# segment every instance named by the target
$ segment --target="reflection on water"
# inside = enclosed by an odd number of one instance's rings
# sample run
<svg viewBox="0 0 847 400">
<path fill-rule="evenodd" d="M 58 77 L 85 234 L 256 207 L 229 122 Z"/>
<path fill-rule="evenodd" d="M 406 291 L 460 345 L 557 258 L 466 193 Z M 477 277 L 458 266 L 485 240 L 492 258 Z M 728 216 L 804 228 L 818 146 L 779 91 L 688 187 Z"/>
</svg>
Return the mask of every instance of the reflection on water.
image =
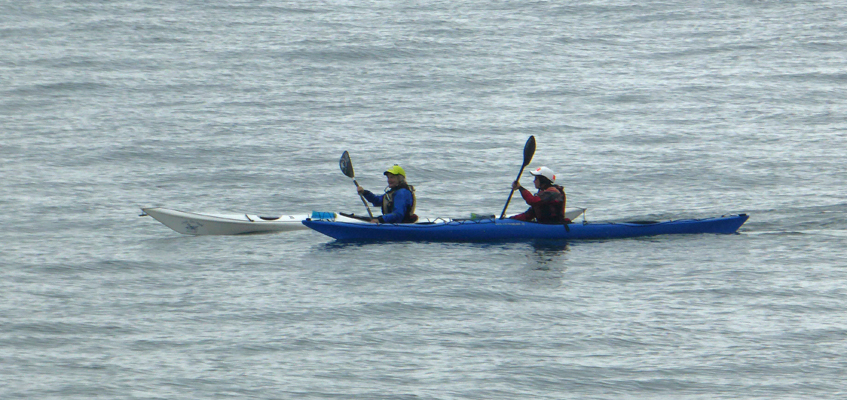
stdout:
<svg viewBox="0 0 847 400">
<path fill-rule="evenodd" d="M 432 256 L 416 260 L 404 260 L 408 263 L 427 263 L 439 258 L 448 263 L 493 263 L 502 258 L 515 260 L 524 259 L 524 266 L 520 269 L 527 272 L 538 271 L 551 271 L 560 277 L 566 271 L 569 246 L 565 241 L 543 240 L 527 242 L 491 243 L 446 243 L 424 242 L 373 242 L 339 241 L 332 240 L 327 242 L 314 245 L 311 257 L 315 262 L 324 257 L 337 257 L 339 253 L 354 257 L 359 253 L 366 253 L 370 259 L 386 259 L 407 254 L 428 254 Z M 546 278 L 550 278 L 552 274 L 546 274 Z"/>
<path fill-rule="evenodd" d="M 364 242 L 357 242 L 343 241 L 331 240 L 331 241 L 319 244 L 314 247 L 318 250 L 325 251 L 336 251 L 348 249 L 359 248 L 370 243 Z"/>
<path fill-rule="evenodd" d="M 555 268 L 565 271 L 564 261 L 566 253 L 569 251 L 568 243 L 560 241 L 533 241 L 531 244 L 532 252 L 529 256 L 530 268 L 538 270 L 549 270 Z"/>
<path fill-rule="evenodd" d="M 563 261 L 565 255 L 569 250 L 567 242 L 555 241 L 534 241 L 532 244 L 533 253 L 531 255 L 531 259 L 539 265 L 539 269 L 549 268 L 551 264 Z"/>
<path fill-rule="evenodd" d="M 564 277 L 567 270 L 567 254 L 569 250 L 567 243 L 554 241 L 539 241 L 528 243 L 523 249 L 526 259 L 523 267 L 516 271 L 524 285 L 536 289 L 556 289 L 561 287 L 565 281 Z"/>
</svg>

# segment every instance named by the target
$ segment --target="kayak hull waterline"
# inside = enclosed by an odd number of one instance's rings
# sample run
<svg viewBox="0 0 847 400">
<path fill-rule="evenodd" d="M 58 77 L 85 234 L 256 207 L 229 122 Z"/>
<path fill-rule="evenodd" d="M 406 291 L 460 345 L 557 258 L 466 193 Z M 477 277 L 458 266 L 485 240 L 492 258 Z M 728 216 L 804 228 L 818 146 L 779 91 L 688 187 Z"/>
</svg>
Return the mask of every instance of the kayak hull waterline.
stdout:
<svg viewBox="0 0 847 400">
<path fill-rule="evenodd" d="M 307 219 L 302 222 L 307 227 L 340 241 L 420 241 L 443 242 L 500 242 L 538 240 L 578 240 L 627 238 L 673 234 L 733 234 L 750 218 L 746 213 L 715 218 L 674 220 L 661 222 L 573 223 L 565 225 L 540 224 L 509 219 L 458 220 L 423 224 L 367 224 L 315 219 Z"/>
<path fill-rule="evenodd" d="M 143 216 L 150 216 L 176 232 L 187 235 L 232 235 L 257 233 L 283 232 L 309 229 L 301 222 L 308 218 L 316 218 L 316 213 L 299 215 L 284 215 L 277 217 L 267 217 L 249 214 L 219 213 L 210 214 L 180 211 L 166 208 L 155 207 L 153 208 L 142 208 Z M 317 213 L 339 222 L 345 222 L 363 225 L 369 224 L 358 219 L 349 217 L 336 213 Z M 421 218 L 419 224 L 426 224 L 453 221 L 449 218 L 439 218 L 435 219 Z M 573 219 L 583 213 L 584 209 L 569 209 L 565 215 Z"/>
</svg>

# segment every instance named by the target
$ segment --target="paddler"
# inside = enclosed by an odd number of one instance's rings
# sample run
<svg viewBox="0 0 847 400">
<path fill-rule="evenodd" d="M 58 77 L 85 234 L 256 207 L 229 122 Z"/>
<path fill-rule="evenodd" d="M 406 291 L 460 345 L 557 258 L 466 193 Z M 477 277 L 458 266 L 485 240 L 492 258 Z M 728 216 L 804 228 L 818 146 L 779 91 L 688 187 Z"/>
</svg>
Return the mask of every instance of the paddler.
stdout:
<svg viewBox="0 0 847 400">
<path fill-rule="evenodd" d="M 537 193 L 533 194 L 528 190 L 521 186 L 518 181 L 514 181 L 511 189 L 518 190 L 523 198 L 530 207 L 526 212 L 509 218 L 525 221 L 532 221 L 549 224 L 559 224 L 570 223 L 571 221 L 565 217 L 566 195 L 563 186 L 557 185 L 555 183 L 556 176 L 550 168 L 543 166 L 529 172 L 535 177 L 534 186 L 538 189 Z"/>
<path fill-rule="evenodd" d="M 372 218 L 369 222 L 378 223 L 412 223 L 416 221 L 418 217 L 414 214 L 416 201 L 414 191 L 414 187 L 406 183 L 406 174 L 403 168 L 396 164 L 387 169 L 384 173 L 386 177 L 388 186 L 383 195 L 376 195 L 358 185 L 357 188 L 358 193 L 375 206 L 381 206 L 383 215 L 376 218 Z"/>
</svg>

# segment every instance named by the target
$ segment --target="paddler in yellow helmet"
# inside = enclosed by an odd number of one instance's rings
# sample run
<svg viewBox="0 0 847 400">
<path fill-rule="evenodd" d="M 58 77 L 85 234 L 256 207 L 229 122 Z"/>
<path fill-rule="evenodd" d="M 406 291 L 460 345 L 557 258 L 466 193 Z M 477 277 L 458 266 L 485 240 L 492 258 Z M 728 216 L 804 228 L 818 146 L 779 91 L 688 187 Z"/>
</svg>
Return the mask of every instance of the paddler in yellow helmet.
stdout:
<svg viewBox="0 0 847 400">
<path fill-rule="evenodd" d="M 358 193 L 375 206 L 381 206 L 383 215 L 373 219 L 369 222 L 380 223 L 412 223 L 416 221 L 418 217 L 414 214 L 416 201 L 414 191 L 414 187 L 407 184 L 406 179 L 406 174 L 403 168 L 396 164 L 383 171 L 387 181 L 388 186 L 383 195 L 376 195 L 358 185 L 357 188 Z"/>
</svg>

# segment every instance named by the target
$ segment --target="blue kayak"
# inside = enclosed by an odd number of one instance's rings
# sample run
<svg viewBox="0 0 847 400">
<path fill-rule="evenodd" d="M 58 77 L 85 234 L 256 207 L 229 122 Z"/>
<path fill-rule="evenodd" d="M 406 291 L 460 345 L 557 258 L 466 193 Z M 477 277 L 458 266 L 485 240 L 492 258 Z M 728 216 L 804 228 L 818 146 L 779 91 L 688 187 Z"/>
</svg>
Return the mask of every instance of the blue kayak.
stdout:
<svg viewBox="0 0 847 400">
<path fill-rule="evenodd" d="M 330 220 L 304 219 L 303 224 L 316 231 L 340 241 L 421 241 L 444 242 L 493 242 L 539 240 L 575 240 L 628 238 L 672 234 L 733 234 L 745 223 L 749 216 L 744 214 L 704 219 L 687 219 L 656 222 L 652 221 L 600 223 L 542 224 L 509 219 L 498 219 L 494 218 L 406 224 L 378 224 L 359 222 L 342 222 Z"/>
</svg>

